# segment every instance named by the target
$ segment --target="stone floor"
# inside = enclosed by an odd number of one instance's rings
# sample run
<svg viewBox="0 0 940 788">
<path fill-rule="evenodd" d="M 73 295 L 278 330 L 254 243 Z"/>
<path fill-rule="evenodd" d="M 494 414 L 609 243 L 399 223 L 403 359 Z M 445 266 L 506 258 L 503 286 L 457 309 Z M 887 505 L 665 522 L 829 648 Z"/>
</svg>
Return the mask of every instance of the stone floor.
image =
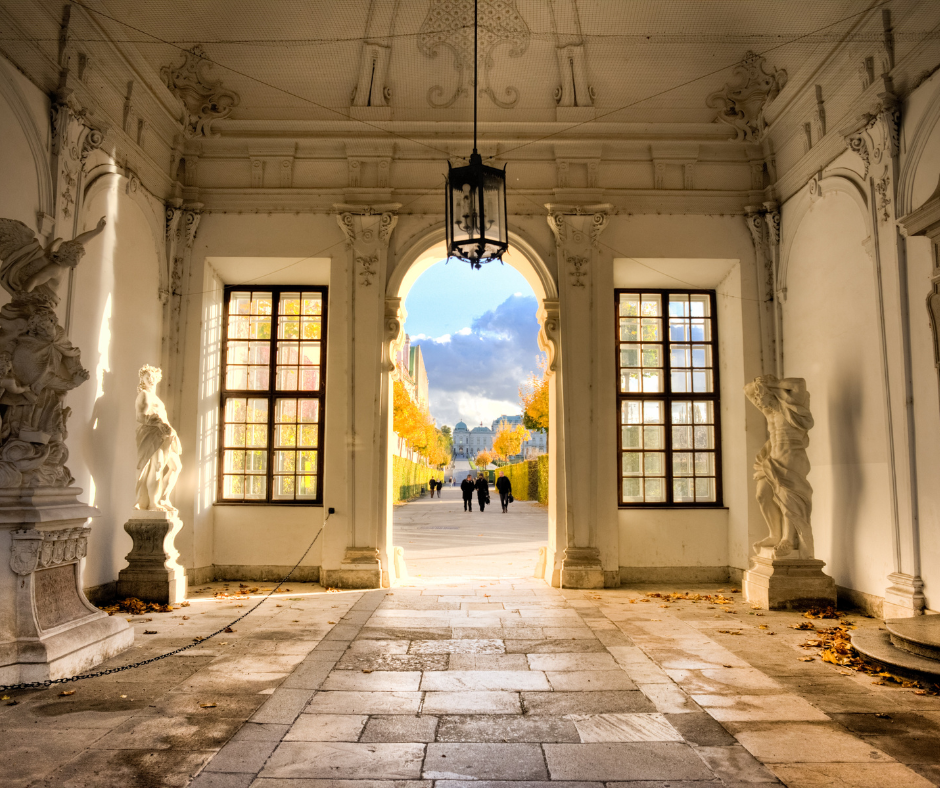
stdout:
<svg viewBox="0 0 940 788">
<path fill-rule="evenodd" d="M 715 594 L 719 586 L 688 588 L 642 586 L 603 591 L 557 590 L 531 579 L 462 578 L 413 578 L 408 585 L 386 590 L 333 593 L 312 585 L 292 584 L 226 633 L 189 651 L 143 668 L 92 680 L 43 691 L 12 693 L 0 706 L 0 737 L 7 755 L 1 783 L 4 787 L 81 788 L 455 788 L 536 788 L 551 781 L 558 788 L 674 788 L 769 785 L 913 788 L 940 784 L 940 699 L 873 683 L 873 678 L 820 662 L 816 650 L 801 648 L 808 634 L 788 628 L 800 614 L 755 611 L 728 585 L 721 590 L 732 603 L 664 602 L 649 592 L 689 591 Z M 138 645 L 108 665 L 121 665 L 170 650 L 217 629 L 253 605 L 265 585 L 196 588 L 189 608 L 134 619 Z M 858 626 L 877 627 L 879 622 L 852 615 Z M 240 589 L 253 599 L 231 598 Z"/>
<path fill-rule="evenodd" d="M 503 515 L 495 489 L 491 494 L 492 504 L 481 513 L 475 496 L 471 513 L 464 512 L 461 490 L 445 486 L 440 497 L 431 498 L 427 495 L 409 504 L 394 507 L 394 545 L 403 547 L 409 572 L 413 577 L 476 577 L 493 578 L 531 575 L 537 559 L 539 548 L 547 544 L 547 508 L 536 503 L 517 501 L 510 505 L 508 514 Z"/>
</svg>

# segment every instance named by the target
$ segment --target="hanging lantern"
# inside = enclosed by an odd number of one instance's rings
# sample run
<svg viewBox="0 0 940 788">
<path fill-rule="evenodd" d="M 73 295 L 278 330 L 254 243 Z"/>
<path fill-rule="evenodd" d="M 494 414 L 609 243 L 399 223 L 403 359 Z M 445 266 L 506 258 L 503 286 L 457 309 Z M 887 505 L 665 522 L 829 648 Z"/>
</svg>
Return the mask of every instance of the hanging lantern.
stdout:
<svg viewBox="0 0 940 788">
<path fill-rule="evenodd" d="M 500 260 L 508 248 L 508 237 L 505 170 L 484 165 L 477 148 L 478 44 L 478 0 L 474 0 L 474 87 L 473 150 L 467 167 L 450 168 L 445 186 L 445 224 L 448 256 L 469 262 L 472 268 L 480 269 L 483 264 Z"/>
<path fill-rule="evenodd" d="M 468 262 L 478 270 L 482 264 L 501 259 L 508 247 L 505 170 L 487 166 L 482 163 L 482 157 L 474 149 L 467 167 L 450 168 L 445 188 L 446 237 L 448 256 Z"/>
</svg>

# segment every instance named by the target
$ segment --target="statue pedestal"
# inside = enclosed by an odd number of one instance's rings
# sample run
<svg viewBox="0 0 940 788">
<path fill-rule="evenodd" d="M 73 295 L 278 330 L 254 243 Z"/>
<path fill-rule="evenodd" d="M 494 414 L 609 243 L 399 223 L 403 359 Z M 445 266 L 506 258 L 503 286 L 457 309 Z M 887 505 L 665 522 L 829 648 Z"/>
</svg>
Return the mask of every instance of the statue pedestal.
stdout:
<svg viewBox="0 0 940 788">
<path fill-rule="evenodd" d="M 796 609 L 836 606 L 836 587 L 833 579 L 821 572 L 826 563 L 818 559 L 778 558 L 760 554 L 752 557 L 750 569 L 744 573 L 743 584 L 746 599 L 753 604 L 757 604 L 766 609 Z"/>
<path fill-rule="evenodd" d="M 112 617 L 90 604 L 83 592 L 83 570 L 89 533 L 88 518 L 98 515 L 98 510 L 79 501 L 80 488 L 0 488 L 0 683 L 34 682 L 66 677 L 86 671 L 133 645 L 134 631 L 122 617 Z"/>
<path fill-rule="evenodd" d="M 182 527 L 182 522 L 175 513 L 162 511 L 139 511 L 123 526 L 133 540 L 132 550 L 126 557 L 129 566 L 119 572 L 117 588 L 118 598 L 134 597 L 144 601 L 172 604 L 184 601 L 186 594 L 187 580 L 184 568 L 177 563 L 179 554 L 174 545 L 175 537 Z"/>
</svg>

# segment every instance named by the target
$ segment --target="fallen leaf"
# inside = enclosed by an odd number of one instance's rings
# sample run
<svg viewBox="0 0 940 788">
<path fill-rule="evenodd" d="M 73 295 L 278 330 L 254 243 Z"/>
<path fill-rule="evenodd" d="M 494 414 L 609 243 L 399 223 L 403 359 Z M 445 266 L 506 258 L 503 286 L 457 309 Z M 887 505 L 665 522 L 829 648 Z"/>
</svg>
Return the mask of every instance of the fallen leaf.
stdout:
<svg viewBox="0 0 940 788">
<path fill-rule="evenodd" d="M 7 695 L 2 695 L 4 696 L 0 697 L 0 700 L 10 700 L 11 698 L 11 697 Z"/>
<path fill-rule="evenodd" d="M 890 715 L 886 713 L 880 712 L 874 714 L 876 718 L 885 719 L 891 719 Z"/>
<path fill-rule="evenodd" d="M 158 632 L 153 630 L 146 630 L 142 633 L 145 635 L 153 635 L 158 634 Z"/>
<path fill-rule="evenodd" d="M 74 695 L 76 691 L 74 690 L 65 690 L 59 693 L 60 698 L 61 697 L 69 696 Z"/>
<path fill-rule="evenodd" d="M 206 703 L 201 703 L 200 706 L 202 708 L 213 708 L 217 707 L 217 704 L 213 702 L 210 702 Z"/>
<path fill-rule="evenodd" d="M 731 593 L 740 593 L 740 589 L 738 588 L 732 588 L 731 591 Z"/>
<path fill-rule="evenodd" d="M 336 624 L 336 622 L 334 621 L 329 621 L 326 623 L 331 624 Z"/>
<path fill-rule="evenodd" d="M 804 656 L 802 657 L 798 657 L 799 661 L 805 662 L 814 661 L 814 657 L 810 656 Z"/>
<path fill-rule="evenodd" d="M 123 699 L 126 699 L 127 698 L 127 694 L 119 696 Z"/>
<path fill-rule="evenodd" d="M 233 632 L 237 631 L 230 627 L 226 627 L 223 631 L 223 632 L 228 633 L 235 633 Z"/>
<path fill-rule="evenodd" d="M 762 624 L 757 627 L 762 630 L 766 630 L 769 629 L 769 626 L 765 624 Z"/>
<path fill-rule="evenodd" d="M 374 671 L 371 669 L 362 669 L 362 673 L 370 674 Z"/>
</svg>

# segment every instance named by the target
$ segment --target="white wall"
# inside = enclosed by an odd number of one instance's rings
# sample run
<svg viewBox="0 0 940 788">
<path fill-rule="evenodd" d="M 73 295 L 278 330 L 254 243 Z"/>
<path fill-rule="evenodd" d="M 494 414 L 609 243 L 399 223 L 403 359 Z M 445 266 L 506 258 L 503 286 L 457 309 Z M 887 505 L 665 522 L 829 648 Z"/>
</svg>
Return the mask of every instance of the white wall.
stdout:
<svg viewBox="0 0 940 788">
<path fill-rule="evenodd" d="M 893 572 L 884 390 L 873 263 L 861 245 L 867 233 L 856 202 L 842 192 L 831 192 L 817 200 L 794 229 L 795 200 L 783 206 L 782 224 L 794 233 L 786 277 L 787 299 L 783 307 L 785 376 L 806 378 L 815 425 L 811 432 L 808 453 L 812 468 L 809 479 L 814 489 L 812 523 L 817 557 L 827 562 L 827 569 L 838 585 L 883 597 L 887 575 Z"/>
<path fill-rule="evenodd" d="M 162 306 L 158 297 L 159 262 L 152 226 L 140 205 L 125 194 L 126 179 L 106 174 L 98 188 L 91 187 L 79 231 L 91 229 L 102 215 L 108 218 L 107 230 L 86 246 L 86 253 L 74 274 L 70 339 L 82 352 L 82 364 L 91 374 L 90 380 L 69 394 L 66 401 L 72 410 L 67 444 L 70 450 L 68 466 L 85 493 L 82 497 L 103 513 L 93 521 L 84 581 L 87 588 L 115 580 L 132 543 L 122 526 L 133 515 L 136 479 L 136 423 L 135 406 L 139 368 L 145 364 L 159 365 L 162 333 Z"/>
<path fill-rule="evenodd" d="M 40 176 L 34 156 L 34 146 L 41 145 L 45 150 L 49 134 L 49 105 L 47 97 L 33 85 L 7 61 L 0 57 L 0 171 L 3 186 L 0 190 L 0 217 L 18 220 L 37 231 L 37 214 L 43 207 L 40 200 Z M 32 136 L 33 148 L 31 148 L 28 136 Z M 51 180 L 45 186 L 51 190 Z"/>
</svg>

